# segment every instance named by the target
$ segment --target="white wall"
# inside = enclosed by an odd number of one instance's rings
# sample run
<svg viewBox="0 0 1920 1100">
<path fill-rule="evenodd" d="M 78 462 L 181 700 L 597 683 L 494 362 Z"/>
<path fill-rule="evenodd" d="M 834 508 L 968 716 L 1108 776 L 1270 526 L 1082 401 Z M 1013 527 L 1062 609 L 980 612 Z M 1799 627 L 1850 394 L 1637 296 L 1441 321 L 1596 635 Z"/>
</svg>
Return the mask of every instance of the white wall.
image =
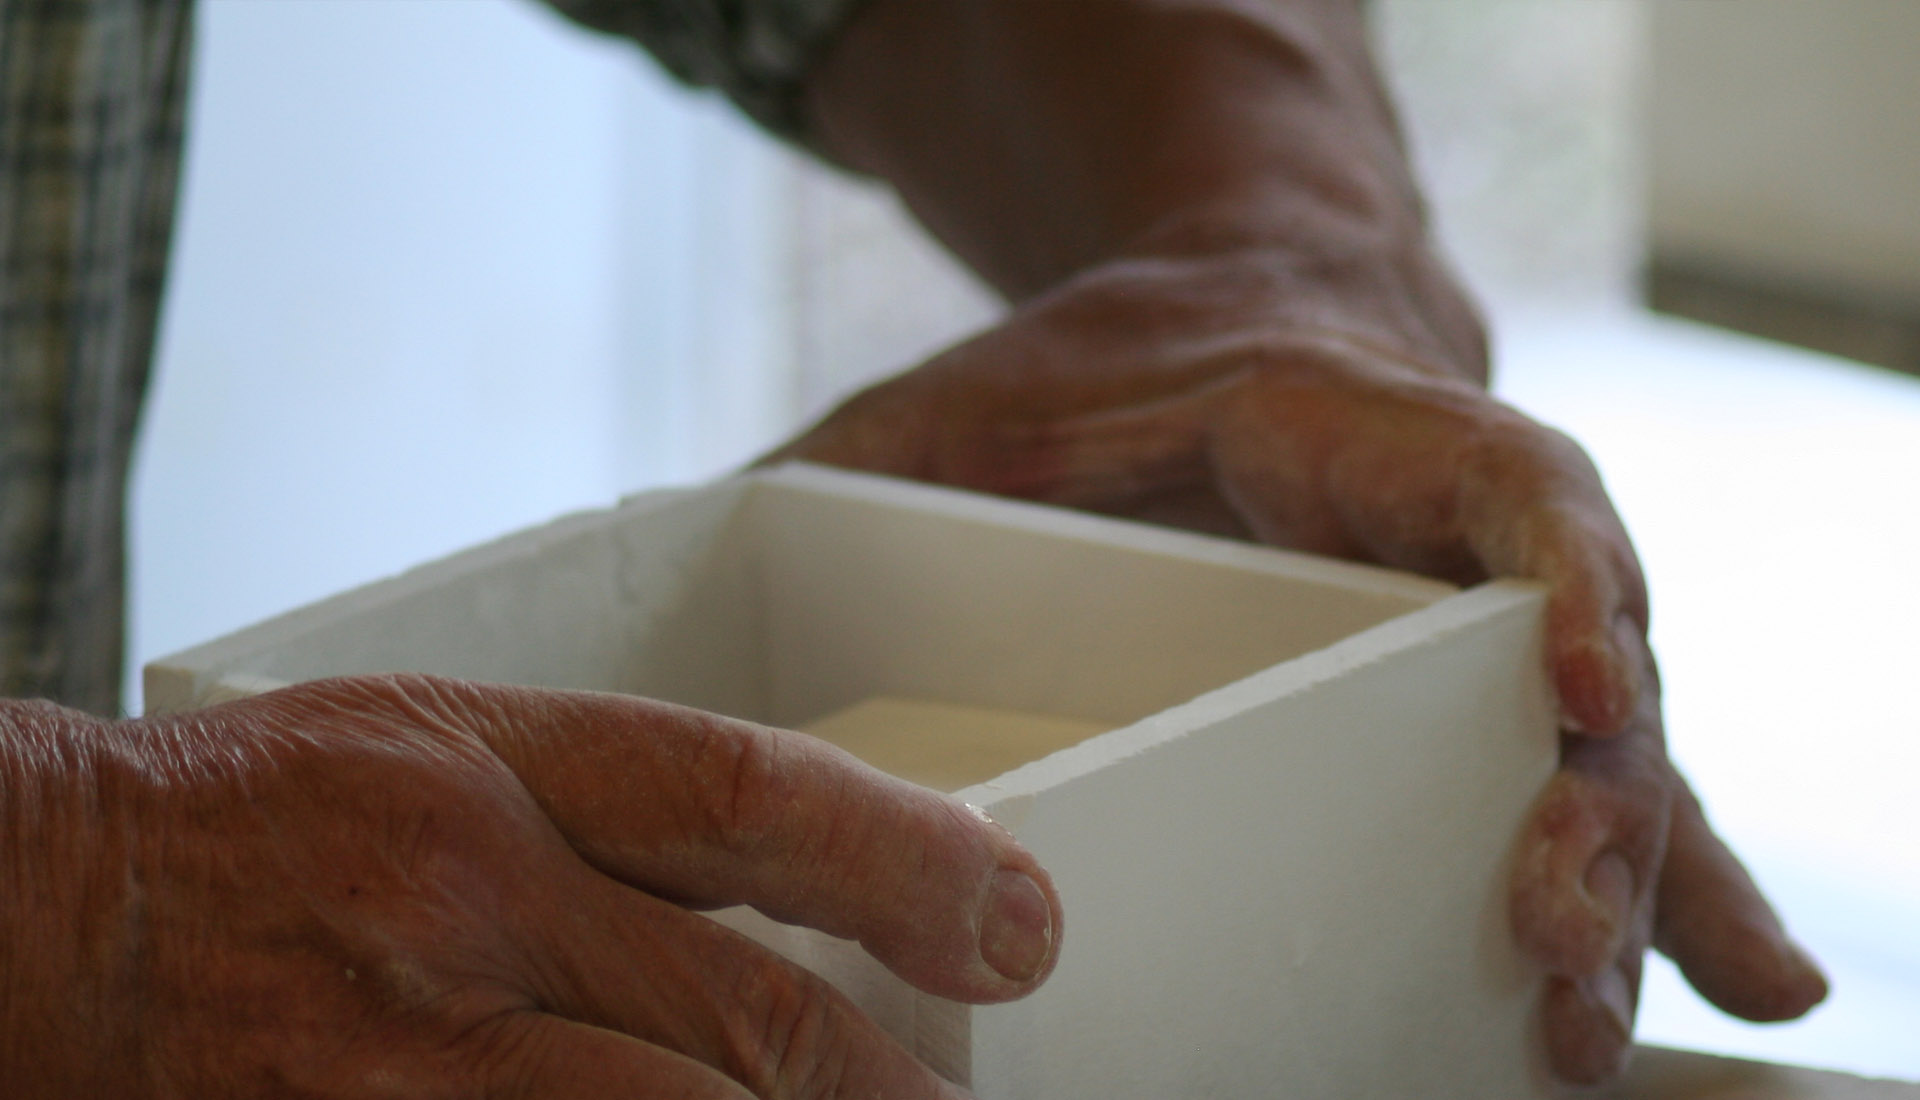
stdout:
<svg viewBox="0 0 1920 1100">
<path fill-rule="evenodd" d="M 1737 5 L 1660 0 L 1651 6 L 1652 86 L 1649 101 L 1651 234 L 1660 257 L 1873 303 L 1920 308 L 1920 66 L 1913 61 L 1920 39 L 1920 5 L 1908 0 L 1854 0 L 1832 5 L 1790 0 L 1745 0 Z"/>
<path fill-rule="evenodd" d="M 133 664 L 469 543 L 649 484 L 702 477 L 754 453 L 791 424 L 786 301 L 775 281 L 782 154 L 718 103 L 681 94 L 636 47 L 581 32 L 533 2 L 406 3 L 394 0 L 207 0 L 202 6 L 183 201 L 157 371 L 135 475 Z"/>
</svg>

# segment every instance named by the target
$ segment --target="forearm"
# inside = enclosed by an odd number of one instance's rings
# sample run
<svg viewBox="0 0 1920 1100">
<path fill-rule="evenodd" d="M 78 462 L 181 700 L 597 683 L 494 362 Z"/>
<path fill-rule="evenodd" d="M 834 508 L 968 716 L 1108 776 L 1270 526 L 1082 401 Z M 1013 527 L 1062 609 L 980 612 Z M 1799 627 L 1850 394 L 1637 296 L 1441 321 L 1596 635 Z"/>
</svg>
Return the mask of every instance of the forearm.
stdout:
<svg viewBox="0 0 1920 1100">
<path fill-rule="evenodd" d="M 1132 260 L 1230 260 L 1244 265 L 1278 324 L 1345 335 L 1447 373 L 1483 379 L 1486 359 L 1478 320 L 1433 251 L 1396 123 L 1370 58 L 1361 12 L 1351 0 L 872 0 L 816 70 L 807 90 L 817 134 L 845 163 L 888 179 L 927 227 L 1006 295 L 1021 301 L 1097 265 Z"/>
<path fill-rule="evenodd" d="M 0 889 L 0 1090 L 10 1095 L 58 1097 L 96 1095 L 124 1069 L 131 1037 L 118 1023 L 132 1017 L 108 1003 L 129 959 L 125 946 L 136 899 L 125 871 L 124 853 L 115 853 L 101 802 L 93 718 L 48 704 L 0 700 Z"/>
</svg>

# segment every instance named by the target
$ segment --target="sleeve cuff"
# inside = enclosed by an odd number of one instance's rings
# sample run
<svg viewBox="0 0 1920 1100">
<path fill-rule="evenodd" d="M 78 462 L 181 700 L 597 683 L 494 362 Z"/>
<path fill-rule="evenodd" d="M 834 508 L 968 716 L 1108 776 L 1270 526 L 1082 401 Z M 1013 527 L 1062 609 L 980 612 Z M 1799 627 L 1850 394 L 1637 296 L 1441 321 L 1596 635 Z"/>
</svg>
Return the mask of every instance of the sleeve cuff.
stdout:
<svg viewBox="0 0 1920 1100">
<path fill-rule="evenodd" d="M 719 89 L 760 124 L 788 139 L 807 144 L 809 136 L 801 95 L 806 74 L 864 0 L 545 0 L 551 6 L 581 25 L 638 40 L 676 78 L 689 85 Z"/>
</svg>

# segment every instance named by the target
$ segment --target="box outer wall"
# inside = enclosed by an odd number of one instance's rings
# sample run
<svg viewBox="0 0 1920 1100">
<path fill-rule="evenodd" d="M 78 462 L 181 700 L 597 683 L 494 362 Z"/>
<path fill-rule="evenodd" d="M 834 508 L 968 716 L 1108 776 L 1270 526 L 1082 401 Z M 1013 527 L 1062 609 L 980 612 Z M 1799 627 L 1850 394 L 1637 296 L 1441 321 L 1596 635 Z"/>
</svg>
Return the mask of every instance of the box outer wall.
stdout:
<svg viewBox="0 0 1920 1100">
<path fill-rule="evenodd" d="M 1383 1063 L 1357 1057 L 1337 1013 L 1285 1022 L 1273 1017 L 1307 986 L 1364 1015 L 1386 996 L 1453 999 L 1438 1030 L 1407 1027 L 1395 1076 L 1423 1068 L 1463 1086 L 1455 1095 L 1527 1095 L 1540 1084 L 1525 1035 L 1530 982 L 1494 921 L 1509 843 L 1525 805 L 1552 767 L 1552 723 L 1537 655 L 1538 594 L 1505 585 L 1453 596 L 964 793 L 999 816 L 1053 868 L 1075 920 L 1060 971 L 1041 994 L 1019 1005 L 974 1010 L 918 995 L 881 970 L 856 947 L 738 913 L 729 919 L 836 981 L 930 1064 L 999 1098 L 1120 1094 L 1213 1095 L 1269 1085 L 1285 1065 L 1300 1096 L 1336 1096 Z M 676 683 L 678 701 L 756 716 L 843 704 L 858 685 L 799 699 L 763 638 L 809 621 L 808 601 L 866 579 L 857 560 L 829 585 L 803 585 L 791 568 L 854 533 L 820 514 L 820 502 L 838 498 L 883 531 L 891 518 L 929 511 L 1142 554 L 1206 561 L 1224 571 L 1275 565 L 1355 595 L 1362 624 L 1438 600 L 1445 587 L 1374 570 L 1287 556 L 1043 509 L 819 470 L 787 469 L 698 490 L 650 494 L 609 512 L 569 517 L 150 665 L 149 699 L 172 710 L 303 678 L 295 664 L 330 672 L 418 667 L 405 656 L 440 652 L 486 623 L 564 622 L 576 636 L 554 640 L 553 651 L 588 649 L 642 655 L 639 668 L 556 666 L 526 676 L 479 653 L 440 654 L 448 672 L 486 678 L 644 691 L 648 681 Z M 1413 963 L 1428 978 L 1419 988 L 1377 980 L 1380 941 L 1336 934 L 1342 906 L 1388 915 L 1427 911 L 1413 927 L 1429 938 L 1394 944 L 1393 966 Z M 1315 915 L 1271 885 L 1298 874 L 1333 883 L 1357 836 L 1380 866 L 1447 874 L 1374 874 L 1364 896 L 1328 891 Z M 813 529 L 814 551 L 777 562 L 730 560 L 729 527 L 745 521 Z M 600 621 L 607 576 L 634 589 L 679 591 L 646 621 L 617 628 Z M 335 627 L 382 611 L 390 622 L 373 653 L 308 643 Z M 1258 989 L 1243 981 L 1245 960 L 1281 927 L 1300 938 L 1260 957 L 1283 962 Z M 1234 804 L 1282 808 L 1266 828 L 1231 829 Z M 448 580 L 518 574 L 532 583 L 450 590 Z M 650 648 L 638 634 L 693 635 L 701 628 L 708 642 Z M 893 656 L 904 639 L 866 638 L 849 649 Z M 1459 749 L 1441 749 L 1434 700 L 1445 697 L 1445 735 L 1466 737 Z M 1397 852 L 1381 822 L 1400 821 L 1413 845 Z M 1463 1060 L 1506 1067 L 1487 1079 L 1459 1073 Z M 1391 750 L 1423 729 L 1434 735 L 1417 754 Z M 1284 777 L 1335 773 L 1342 779 L 1290 788 Z M 1448 964 L 1446 944 L 1475 943 L 1461 963 Z M 1072 713 L 1076 708 L 1023 697 L 1010 703 Z M 1198 892 L 1213 894 L 1204 904 L 1162 911 Z M 1112 837 L 1090 837 L 1084 821 L 1108 822 Z M 710 670 L 746 664 L 756 676 L 713 675 Z M 1136 706 L 1166 707 L 1166 684 Z M 1156 1042 L 1114 1043 L 1112 1035 L 1156 1036 Z M 1235 887 L 1222 893 L 1203 886 L 1212 875 Z M 1181 952 L 1210 953 L 1211 969 Z M 780 589 L 806 597 L 783 606 Z M 937 542 L 913 552 L 940 557 Z"/>
</svg>

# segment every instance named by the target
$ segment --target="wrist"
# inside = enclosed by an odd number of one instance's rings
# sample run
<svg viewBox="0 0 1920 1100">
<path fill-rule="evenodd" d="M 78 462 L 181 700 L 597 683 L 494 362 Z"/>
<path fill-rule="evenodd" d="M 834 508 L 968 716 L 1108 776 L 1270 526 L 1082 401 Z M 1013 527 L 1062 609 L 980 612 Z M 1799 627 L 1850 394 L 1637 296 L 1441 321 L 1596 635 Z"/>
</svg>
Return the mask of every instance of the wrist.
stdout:
<svg viewBox="0 0 1920 1100">
<path fill-rule="evenodd" d="M 111 841 L 120 808 L 104 805 L 101 783 L 101 720 L 48 703 L 0 700 L 0 874 L 0 1077 L 12 1094 L 53 1097 L 103 1095 L 117 1081 L 132 1039 L 124 1004 L 126 968 L 137 905 L 126 846 Z"/>
<path fill-rule="evenodd" d="M 1337 0 L 1311 4 L 1249 4 L 1233 0 L 1120 0 L 1097 4 L 1034 4 L 1024 0 L 875 0 L 864 7 L 809 79 L 808 100 L 821 139 L 843 162 L 888 180 L 929 230 L 1012 301 L 1022 304 L 1127 260 L 1212 258 L 1265 266 L 1284 296 L 1275 306 L 1289 325 L 1343 332 L 1419 364 L 1422 370 L 1482 382 L 1486 356 L 1478 318 L 1435 254 L 1395 120 L 1369 52 L 1360 3 Z"/>
</svg>

